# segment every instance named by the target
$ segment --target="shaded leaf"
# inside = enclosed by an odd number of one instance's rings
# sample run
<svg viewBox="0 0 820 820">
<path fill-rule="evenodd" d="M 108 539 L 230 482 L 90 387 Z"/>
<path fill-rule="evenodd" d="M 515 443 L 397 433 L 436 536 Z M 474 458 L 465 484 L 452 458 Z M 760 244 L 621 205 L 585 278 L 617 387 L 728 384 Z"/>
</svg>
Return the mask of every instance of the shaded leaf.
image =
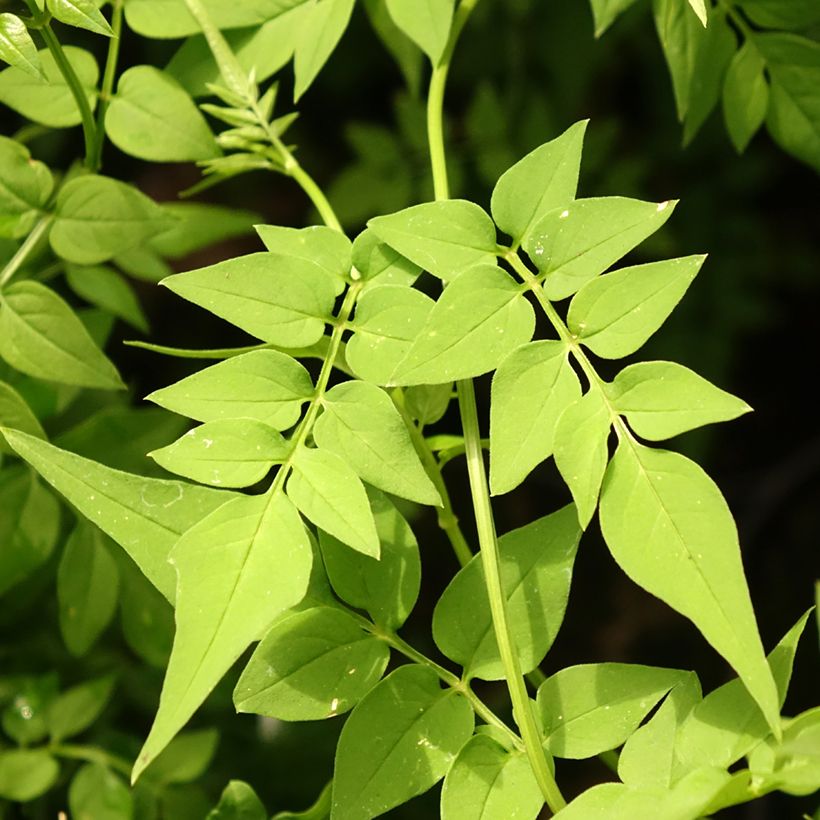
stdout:
<svg viewBox="0 0 820 820">
<path fill-rule="evenodd" d="M 147 333 L 149 329 L 147 320 L 136 296 L 130 285 L 119 273 L 105 266 L 81 267 L 69 265 L 66 272 L 67 282 L 74 292 L 90 303 L 125 321 L 138 330 Z"/>
<path fill-rule="evenodd" d="M 752 42 L 747 41 L 737 52 L 731 62 L 725 77 L 723 89 L 723 114 L 728 134 L 736 150 L 741 154 L 765 120 L 769 98 L 769 87 L 764 74 L 765 63 L 760 53 Z"/>
<path fill-rule="evenodd" d="M 11 238 L 19 238 L 30 232 L 41 214 L 41 209 L 45 207 L 53 189 L 53 178 L 47 166 L 33 159 L 26 147 L 8 138 L 0 137 L 0 236 Z M 2 44 L 2 35 L 0 31 L 0 47 Z M 4 15 L 0 15 L 0 24 L 2 20 Z"/>
<path fill-rule="evenodd" d="M 423 50 L 435 66 L 441 57 L 450 34 L 455 2 L 450 0 L 386 0 L 387 9 L 396 26 Z"/>
<path fill-rule="evenodd" d="M 72 818 L 79 820 L 126 820 L 132 816 L 133 802 L 130 790 L 121 778 L 101 763 L 89 763 L 82 766 L 74 776 L 68 790 L 68 802 Z"/>
<path fill-rule="evenodd" d="M 56 743 L 83 732 L 95 722 L 106 706 L 113 692 L 115 681 L 113 676 L 105 676 L 85 682 L 73 687 L 62 693 L 48 706 L 48 724 L 51 740 Z"/>
<path fill-rule="evenodd" d="M 0 751 L 0 797 L 19 802 L 28 802 L 40 796 L 50 789 L 59 776 L 59 764 L 46 750 L 17 749 L 8 751 Z"/>
</svg>

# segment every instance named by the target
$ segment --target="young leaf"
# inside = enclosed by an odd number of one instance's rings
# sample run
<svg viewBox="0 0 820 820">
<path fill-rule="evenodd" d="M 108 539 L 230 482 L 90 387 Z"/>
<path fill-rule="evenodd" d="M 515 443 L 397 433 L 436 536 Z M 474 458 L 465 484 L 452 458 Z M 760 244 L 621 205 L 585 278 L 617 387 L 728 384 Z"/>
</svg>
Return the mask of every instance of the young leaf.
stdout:
<svg viewBox="0 0 820 820">
<path fill-rule="evenodd" d="M 554 437 L 555 463 L 571 493 L 577 507 L 578 519 L 583 529 L 588 525 L 597 505 L 599 492 L 608 460 L 608 441 L 611 423 L 610 410 L 601 391 L 592 388 L 584 396 L 568 406 L 558 419 Z"/>
<path fill-rule="evenodd" d="M 576 195 L 584 134 L 588 120 L 583 120 L 573 125 L 557 138 L 540 146 L 528 154 L 504 173 L 499 179 L 492 193 L 491 210 L 494 220 L 500 229 L 511 236 L 516 246 L 527 239 L 529 233 L 545 214 L 557 208 L 563 208 L 574 200 Z"/>
<path fill-rule="evenodd" d="M 397 285 L 378 285 L 363 292 L 357 302 L 355 317 L 352 326 L 354 334 L 347 344 L 346 353 L 347 359 L 353 371 L 359 378 L 379 384 L 387 384 L 398 363 L 404 358 L 425 325 L 435 304 L 432 299 L 419 291 Z"/>
<path fill-rule="evenodd" d="M 674 686 L 682 681 L 687 674 L 678 670 L 619 663 L 601 663 L 569 667 L 548 678 L 538 689 L 537 704 L 546 741 L 546 747 L 553 756 L 576 759 L 587 758 L 620 746 L 632 733 L 660 699 Z"/>
<path fill-rule="evenodd" d="M 562 623 L 568 598 L 573 564 L 580 537 L 575 509 L 570 505 L 555 513 L 502 536 L 498 541 L 502 582 L 507 598 L 507 608 L 512 635 L 519 655 L 522 671 L 529 672 L 539 664 L 550 648 Z M 439 649 L 452 660 L 464 666 L 466 675 L 487 680 L 501 680 L 505 674 L 497 646 L 485 583 L 484 571 L 480 556 L 476 556 L 453 578 L 436 605 L 433 620 L 433 636 Z"/>
<path fill-rule="evenodd" d="M 248 487 L 263 479 L 274 463 L 284 461 L 291 449 L 278 431 L 262 422 L 246 418 L 213 420 L 190 430 L 172 444 L 149 453 L 156 462 L 171 472 L 205 484 L 229 487 Z"/>
<path fill-rule="evenodd" d="M 6 427 L 17 430 L 38 438 L 45 439 L 46 435 L 39 421 L 21 395 L 10 385 L 0 380 L 0 428 Z M 13 452 L 6 443 L 1 429 L 0 432 L 0 454 Z"/>
<path fill-rule="evenodd" d="M 38 52 L 25 24 L 17 15 L 3 12 L 0 16 L 0 59 L 12 66 L 20 69 L 35 78 L 45 80 L 44 74 Z"/>
<path fill-rule="evenodd" d="M 510 275 L 495 265 L 477 265 L 463 272 L 446 288 L 432 310 L 421 332 L 391 376 L 390 384 L 440 383 L 477 376 L 498 366 L 511 351 L 532 339 L 535 321 L 532 307 Z"/>
<path fill-rule="evenodd" d="M 595 38 L 600 37 L 615 21 L 620 15 L 630 7 L 635 4 L 636 0 L 591 0 L 591 5 L 593 14 L 595 30 Z"/>
<path fill-rule="evenodd" d="M 321 529 L 326 531 L 354 549 L 375 558 L 379 558 L 379 541 L 372 513 L 364 486 L 348 464 L 334 453 L 320 449 L 310 449 L 300 446 L 293 457 L 293 471 L 287 483 L 287 492 L 302 514 Z"/>
<path fill-rule="evenodd" d="M 371 219 L 367 225 L 381 240 L 421 268 L 446 281 L 452 278 L 467 268 L 479 264 L 494 264 L 497 250 L 495 226 L 490 218 L 477 204 L 464 200 L 447 200 L 416 205 L 396 213 Z"/>
<path fill-rule="evenodd" d="M 101 763 L 89 763 L 82 766 L 73 777 L 68 792 L 68 804 L 72 817 L 81 818 L 99 818 L 99 820 L 121 820 L 132 816 L 133 808 L 133 800 L 131 792 L 121 778 Z"/>
<path fill-rule="evenodd" d="M 119 149 L 132 156 L 155 162 L 181 162 L 213 159 L 221 154 L 208 125 L 190 97 L 171 76 L 151 66 L 143 65 L 129 68 L 120 77 L 116 92 L 106 112 L 105 121 L 106 134 Z"/>
<path fill-rule="evenodd" d="M 675 202 L 653 203 L 619 197 L 580 199 L 567 207 L 555 209 L 547 214 L 535 225 L 524 244 L 525 251 L 545 278 L 544 290 L 550 300 L 559 300 L 570 296 L 588 281 L 594 279 L 664 224 L 674 209 Z"/>
<path fill-rule="evenodd" d="M 42 795 L 50 789 L 59 776 L 59 764 L 45 749 L 14 749 L 0 751 L 0 798 L 20 802 L 28 802 Z"/>
<path fill-rule="evenodd" d="M 22 372 L 44 379 L 100 389 L 116 390 L 124 387 L 115 367 L 97 346 L 75 313 L 56 293 L 40 283 L 29 281 L 19 281 L 6 288 L 0 301 L 0 355 L 11 365 Z"/>
<path fill-rule="evenodd" d="M 131 773 L 134 781 L 173 738 L 250 643 L 258 639 L 280 613 L 299 602 L 307 590 L 312 556 L 305 528 L 294 507 L 280 491 L 270 495 L 238 497 L 199 521 L 180 538 L 169 555 L 177 570 L 176 633 L 155 721 Z"/>
<path fill-rule="evenodd" d="M 765 120 L 769 97 L 769 87 L 764 73 L 765 63 L 760 53 L 751 41 L 747 41 L 736 53 L 729 66 L 723 85 L 723 113 L 728 134 L 737 152 L 742 153 Z"/>
<path fill-rule="evenodd" d="M 299 258 L 270 253 L 256 253 L 231 259 L 200 269 L 172 276 L 161 283 L 177 294 L 215 314 L 262 340 L 286 347 L 310 346 L 323 336 L 325 322 L 330 319 L 337 291 L 335 280 L 316 264 Z"/>
<path fill-rule="evenodd" d="M 46 5 L 48 10 L 54 18 L 67 25 L 82 28 L 106 36 L 113 36 L 113 31 L 93 0 L 46 0 Z"/>
<path fill-rule="evenodd" d="M 18 238 L 28 233 L 33 227 L 40 214 L 40 210 L 45 207 L 53 188 L 53 178 L 47 166 L 40 162 L 32 159 L 26 147 L 8 138 L 0 137 L 0 236 L 11 238 Z"/>
<path fill-rule="evenodd" d="M 662 324 L 680 300 L 699 271 L 706 256 L 692 256 L 623 268 L 586 283 L 572 300 L 568 314 L 568 326 L 583 344 L 599 356 L 610 359 L 622 358 L 639 349 Z"/>
<path fill-rule="evenodd" d="M 150 581 L 169 601 L 173 601 L 176 579 L 173 567 L 167 562 L 168 552 L 181 535 L 199 521 L 235 496 L 227 491 L 218 491 L 181 482 L 147 478 L 114 470 L 19 432 L 6 430 L 5 435 L 9 445 L 87 518 L 123 547 Z"/>
<path fill-rule="evenodd" d="M 521 752 L 512 752 L 488 736 L 476 734 L 466 743 L 445 777 L 441 797 L 441 820 L 505 820 L 510 817 L 519 820 L 535 820 L 545 802 L 526 755 Z"/>
<path fill-rule="evenodd" d="M 48 49 L 43 49 L 37 53 L 44 77 L 33 76 L 23 69 L 12 66 L 0 72 L 0 101 L 28 119 L 51 128 L 64 128 L 78 125 L 81 121 L 81 116 L 74 97 L 62 73 Z M 62 47 L 68 61 L 76 75 L 92 109 L 95 105 L 97 95 L 96 86 L 99 76 L 96 60 L 92 54 L 82 49 L 68 45 Z"/>
<path fill-rule="evenodd" d="M 631 427 L 637 435 L 652 441 L 663 440 L 707 424 L 734 419 L 752 410 L 745 402 L 718 388 L 689 369 L 673 362 L 642 362 L 626 368 L 619 373 L 612 384 L 606 387 L 611 405 L 620 413 L 625 414 Z"/>
<path fill-rule="evenodd" d="M 473 732 L 474 718 L 472 709 L 466 699 L 454 690 L 442 690 L 435 672 L 419 665 L 401 666 L 381 682 L 358 704 L 343 727 L 337 748 L 333 788 L 332 815 L 336 820 L 369 820 L 429 789 L 448 771 L 460 749 Z"/>
<path fill-rule="evenodd" d="M 91 726 L 97 719 L 109 701 L 114 689 L 115 679 L 111 675 L 90 680 L 75 686 L 59 695 L 48 707 L 48 722 L 49 732 L 52 742 L 57 743 L 81 733 Z"/>
<path fill-rule="evenodd" d="M 568 359 L 568 350 L 561 341 L 535 341 L 517 348 L 501 363 L 493 377 L 490 412 L 490 485 L 494 495 L 506 493 L 518 486 L 534 468 L 552 454 L 555 430 L 559 417 L 568 406 L 580 398 L 580 385 Z"/>
<path fill-rule="evenodd" d="M 102 262 L 168 228 L 171 221 L 162 208 L 132 186 L 103 176 L 85 175 L 73 179 L 60 189 L 57 199 L 55 222 L 50 234 L 51 247 L 57 255 L 70 262 L 91 265 Z"/>
<path fill-rule="evenodd" d="M 144 333 L 149 331 L 148 323 L 137 298 L 127 281 L 115 271 L 105 266 L 80 267 L 69 264 L 66 271 L 66 279 L 68 284 L 76 294 L 92 304 L 116 316 Z"/>
<path fill-rule="evenodd" d="M 252 788 L 246 783 L 232 779 L 222 792 L 219 803 L 208 814 L 206 820 L 268 820 L 268 815 L 264 806 Z"/>
<path fill-rule="evenodd" d="M 370 487 L 368 494 L 380 542 L 380 554 L 378 560 L 353 550 L 326 532 L 320 531 L 319 538 L 322 554 L 329 579 L 335 593 L 344 601 L 353 607 L 367 611 L 375 623 L 391 630 L 400 629 L 412 610 L 419 593 L 421 572 L 418 544 L 410 526 L 386 496 Z"/>
<path fill-rule="evenodd" d="M 216 751 L 219 740 L 219 733 L 213 729 L 184 732 L 178 735 L 152 763 L 148 771 L 152 781 L 163 785 L 185 783 L 198 779 L 207 771 Z"/>
<path fill-rule="evenodd" d="M 441 500 L 417 455 L 404 422 L 389 396 L 380 387 L 362 382 L 354 381 L 338 385 L 326 393 L 322 400 L 324 411 L 314 426 L 314 438 L 320 448 L 335 453 L 354 469 L 363 480 L 385 491 L 423 504 L 440 505 Z"/>
<path fill-rule="evenodd" d="M 380 277 L 375 286 L 394 284 L 411 286 L 420 273 L 420 267 L 404 257 L 388 245 L 380 240 L 371 229 L 367 228 L 354 239 L 352 251 L 352 261 L 361 277 L 369 283 Z"/>
<path fill-rule="evenodd" d="M 200 202 L 163 202 L 163 208 L 172 221 L 171 227 L 149 239 L 148 244 L 151 250 L 168 259 L 177 260 L 217 243 L 248 234 L 260 218 L 255 212 Z"/>
<path fill-rule="evenodd" d="M 337 294 L 343 290 L 342 282 L 349 277 L 352 260 L 352 245 L 343 233 L 325 226 L 316 226 L 300 229 L 271 225 L 255 225 L 256 231 L 268 250 L 279 255 L 296 257 L 317 265 L 337 279 Z"/>
<path fill-rule="evenodd" d="M 364 631 L 353 617 L 341 610 L 329 607 L 317 607 L 292 615 L 274 625 L 256 649 L 235 688 L 234 701 L 237 710 L 293 721 L 323 719 L 341 714 L 352 708 L 380 679 L 387 665 L 390 653 L 387 644 Z"/>
<path fill-rule="evenodd" d="M 60 630 L 64 641 L 71 654 L 78 657 L 84 655 L 93 645 L 112 619 L 118 603 L 119 576 L 116 563 L 110 554 L 106 536 L 93 524 L 80 520 L 66 543 L 57 572 L 57 592 Z"/>
<path fill-rule="evenodd" d="M 301 23 L 295 46 L 294 62 L 295 78 L 294 101 L 298 101 L 312 83 L 329 58 L 347 27 L 354 5 L 354 0 L 312 0 Z"/>
<path fill-rule="evenodd" d="M 404 392 L 404 400 L 407 411 L 412 417 L 418 421 L 420 426 L 425 426 L 439 421 L 445 414 L 453 396 L 453 385 L 449 383 L 435 385 L 420 385 L 408 387 Z"/>
<path fill-rule="evenodd" d="M 615 560 L 633 581 L 694 622 L 707 641 L 734 667 L 775 732 L 779 731 L 779 708 L 775 684 L 764 656 L 745 579 L 734 520 L 719 490 L 701 468 L 681 455 L 667 451 L 650 449 L 626 438 L 620 444 L 604 479 L 600 515 L 602 533 Z"/>
<path fill-rule="evenodd" d="M 422 49 L 428 55 L 434 67 L 438 64 L 450 34 L 455 2 L 451 0 L 424 0 L 420 3 L 414 0 L 386 0 L 387 9 L 397 27 Z"/>
</svg>

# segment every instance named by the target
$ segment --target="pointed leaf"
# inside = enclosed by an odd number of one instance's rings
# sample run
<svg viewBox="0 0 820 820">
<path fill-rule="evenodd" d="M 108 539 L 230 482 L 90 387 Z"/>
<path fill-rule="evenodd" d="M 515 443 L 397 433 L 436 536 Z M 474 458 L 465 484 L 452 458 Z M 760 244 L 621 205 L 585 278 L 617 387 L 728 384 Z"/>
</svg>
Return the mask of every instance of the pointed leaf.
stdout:
<svg viewBox="0 0 820 820">
<path fill-rule="evenodd" d="M 294 62 L 295 77 L 294 100 L 298 101 L 312 83 L 327 61 L 347 28 L 354 5 L 354 0 L 313 0 L 302 21 L 295 47 Z"/>
<path fill-rule="evenodd" d="M 242 781 L 232 780 L 223 791 L 218 804 L 207 816 L 206 820 L 268 820 L 268 814 L 258 797 L 251 787 Z"/>
<path fill-rule="evenodd" d="M 769 97 L 769 87 L 764 74 L 765 62 L 753 43 L 747 41 L 737 52 L 731 62 L 725 77 L 723 89 L 723 113 L 727 131 L 734 146 L 738 153 L 742 153 L 765 120 Z"/>
<path fill-rule="evenodd" d="M 45 79 L 37 49 L 24 22 L 16 14 L 4 13 L 0 15 L 0 59 L 38 79 Z"/>
<path fill-rule="evenodd" d="M 172 202 L 163 203 L 164 210 L 173 220 L 172 226 L 167 230 L 151 238 L 148 243 L 153 251 L 168 259 L 182 259 L 190 254 L 219 242 L 249 234 L 260 217 L 256 212 L 201 202 Z"/>
<path fill-rule="evenodd" d="M 595 29 L 595 36 L 600 37 L 615 21 L 619 16 L 636 2 L 636 0 L 591 0 Z"/>
<path fill-rule="evenodd" d="M 57 743 L 81 733 L 94 723 L 107 705 L 114 690 L 115 679 L 111 676 L 105 676 L 81 683 L 60 694 L 48 707 L 48 720 L 49 732 L 52 742 Z"/>
<path fill-rule="evenodd" d="M 600 516 L 602 532 L 615 560 L 633 581 L 693 621 L 709 643 L 734 667 L 775 731 L 779 728 L 779 711 L 775 684 L 765 659 L 747 589 L 734 522 L 720 491 L 700 467 L 679 454 L 651 449 L 625 438 L 620 444 L 604 480 Z"/>
<path fill-rule="evenodd" d="M 352 261 L 361 277 L 369 283 L 380 277 L 375 286 L 390 284 L 411 286 L 420 273 L 420 268 L 388 245 L 380 240 L 371 229 L 367 228 L 355 238 L 352 250 Z"/>
<path fill-rule="evenodd" d="M 423 50 L 435 66 L 441 57 L 449 37 L 455 4 L 454 0 L 387 0 L 386 4 L 390 15 L 397 27 Z"/>
<path fill-rule="evenodd" d="M 59 21 L 68 25 L 81 28 L 106 36 L 113 36 L 113 31 L 93 0 L 46 0 L 48 11 Z"/>
<path fill-rule="evenodd" d="M 337 284 L 337 294 L 343 290 L 342 282 L 349 278 L 352 261 L 352 245 L 344 234 L 326 226 L 313 226 L 301 229 L 297 229 L 273 225 L 255 225 L 256 231 L 268 250 L 283 256 L 293 256 L 314 263 L 339 280 Z"/>
<path fill-rule="evenodd" d="M 69 265 L 66 272 L 66 280 L 73 291 L 88 302 L 118 317 L 140 331 L 148 332 L 148 323 L 137 298 L 127 281 L 119 273 L 105 266 L 81 267 Z"/>
</svg>

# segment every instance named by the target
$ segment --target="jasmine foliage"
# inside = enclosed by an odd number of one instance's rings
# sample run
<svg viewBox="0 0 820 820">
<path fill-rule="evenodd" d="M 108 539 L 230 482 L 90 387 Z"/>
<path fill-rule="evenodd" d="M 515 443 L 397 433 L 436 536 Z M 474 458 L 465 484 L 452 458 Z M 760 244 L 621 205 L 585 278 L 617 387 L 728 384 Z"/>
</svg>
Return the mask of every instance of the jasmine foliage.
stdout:
<svg viewBox="0 0 820 820">
<path fill-rule="evenodd" d="M 94 727 L 115 705 L 118 677 L 108 673 L 65 688 L 54 675 L 1 676 L 0 801 L 32 802 L 70 778 L 66 799 L 73 817 L 174 817 L 176 788 L 203 775 L 219 742 L 214 730 L 185 731 L 186 724 L 252 645 L 232 695 L 236 710 L 286 721 L 329 720 L 346 713 L 329 782 L 312 807 L 275 817 L 368 820 L 442 783 L 442 818 L 535 818 L 545 806 L 562 818 L 699 818 L 774 790 L 806 795 L 819 786 L 817 709 L 789 719 L 780 716 L 807 613 L 766 657 L 748 594 L 734 520 L 718 488 L 697 463 L 651 444 L 750 411 L 747 405 L 676 362 L 631 362 L 607 382 L 594 357 L 614 361 L 633 355 L 662 325 L 700 272 L 705 256 L 618 265 L 672 216 L 675 204 L 618 197 L 578 198 L 585 120 L 516 161 L 496 180 L 488 214 L 478 203 L 448 198 L 435 96 L 474 0 L 367 3 L 374 26 L 410 81 L 424 58 L 433 66 L 429 120 L 436 200 L 378 215 L 351 241 L 332 207 L 282 138 L 296 114 L 274 115 L 278 85 L 258 86 L 292 59 L 296 100 L 307 92 L 349 24 L 353 1 L 220 3 L 215 0 L 129 0 L 124 7 L 126 25 L 145 37 L 187 38 L 165 69 L 139 65 L 115 75 L 124 4 L 115 2 L 109 19 L 91 0 L 31 1 L 28 15 L 0 14 L 0 101 L 46 128 L 84 127 L 84 167 L 57 174 L 12 138 L 0 142 L 0 314 L 0 596 L 35 582 L 55 556 L 59 634 L 72 657 L 87 657 L 117 616 L 127 645 L 148 666 L 165 670 L 154 723 L 138 754 L 120 755 Z M 742 150 L 763 121 L 786 150 L 817 166 L 816 43 L 765 29 L 806 28 L 818 20 L 806 4 L 791 10 L 759 0 L 712 6 L 702 0 L 656 0 L 654 8 L 687 140 L 722 97 L 731 140 Z M 688 618 L 738 676 L 704 697 L 695 672 L 616 662 L 580 663 L 545 676 L 539 672 L 565 617 L 579 540 L 597 512 L 608 550 L 630 579 Z M 254 169 L 290 176 L 309 196 L 325 224 L 302 229 L 255 225 L 265 250 L 176 274 L 169 264 L 217 240 L 249 232 L 255 215 L 201 204 L 158 204 L 135 187 L 100 173 L 103 140 L 139 160 L 200 162 L 204 187 Z M 259 343 L 236 349 L 190 351 L 145 344 L 161 353 L 220 360 L 146 397 L 161 409 L 130 410 L 119 392 L 126 386 L 103 348 L 115 317 L 144 332 L 149 326 L 127 276 L 154 282 L 253 336 Z M 414 610 L 422 580 L 420 549 L 412 527 L 418 506 L 432 507 L 461 564 L 434 607 L 431 635 L 449 666 L 428 657 L 397 634 Z M 488 491 L 503 496 L 552 456 L 571 502 L 495 539 Z M 463 453 L 470 467 L 482 551 L 474 557 L 454 515 L 441 467 Z M 556 782 L 554 759 L 615 755 L 619 781 L 593 786 L 567 805 Z M 270 816 L 250 784 L 232 780 L 208 815 L 213 820 Z M 483 486 L 483 462 L 470 379 L 490 373 L 489 487 Z M 109 38 L 103 86 L 94 55 L 58 42 L 51 20 Z M 473 680 L 508 682 L 516 707 L 507 723 L 474 692 Z M 464 425 L 452 435 L 429 435 L 424 428 L 446 417 L 456 381 Z M 632 2 L 592 0 L 597 32 L 602 33 Z M 422 271 L 443 285 L 435 299 L 415 285 Z M 536 700 L 515 701 L 523 672 L 534 683 Z M 83 421 L 66 430 L 64 411 Z"/>
</svg>

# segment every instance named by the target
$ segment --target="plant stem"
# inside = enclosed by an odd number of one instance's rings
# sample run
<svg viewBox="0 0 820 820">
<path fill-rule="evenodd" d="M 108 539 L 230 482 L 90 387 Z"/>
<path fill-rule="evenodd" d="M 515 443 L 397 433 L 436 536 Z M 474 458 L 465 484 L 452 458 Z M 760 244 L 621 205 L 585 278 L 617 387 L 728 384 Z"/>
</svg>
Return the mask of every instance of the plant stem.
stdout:
<svg viewBox="0 0 820 820">
<path fill-rule="evenodd" d="M 117 771 L 130 779 L 132 764 L 120 757 L 100 748 L 86 745 L 56 743 L 48 746 L 48 751 L 57 756 L 68 759 L 79 760 L 91 763 L 98 763 Z"/>
<path fill-rule="evenodd" d="M 44 214 L 39 220 L 14 255 L 0 272 L 0 291 L 6 285 L 18 270 L 38 248 L 41 240 L 46 233 L 53 218 L 52 214 Z"/>
<path fill-rule="evenodd" d="M 91 159 L 91 166 L 93 170 L 98 170 L 101 165 L 102 151 L 105 139 L 105 116 L 110 103 L 117 66 L 120 46 L 123 12 L 123 0 L 113 0 L 111 26 L 114 34 L 110 39 L 101 89 L 98 101 L 94 147 Z"/>
</svg>

